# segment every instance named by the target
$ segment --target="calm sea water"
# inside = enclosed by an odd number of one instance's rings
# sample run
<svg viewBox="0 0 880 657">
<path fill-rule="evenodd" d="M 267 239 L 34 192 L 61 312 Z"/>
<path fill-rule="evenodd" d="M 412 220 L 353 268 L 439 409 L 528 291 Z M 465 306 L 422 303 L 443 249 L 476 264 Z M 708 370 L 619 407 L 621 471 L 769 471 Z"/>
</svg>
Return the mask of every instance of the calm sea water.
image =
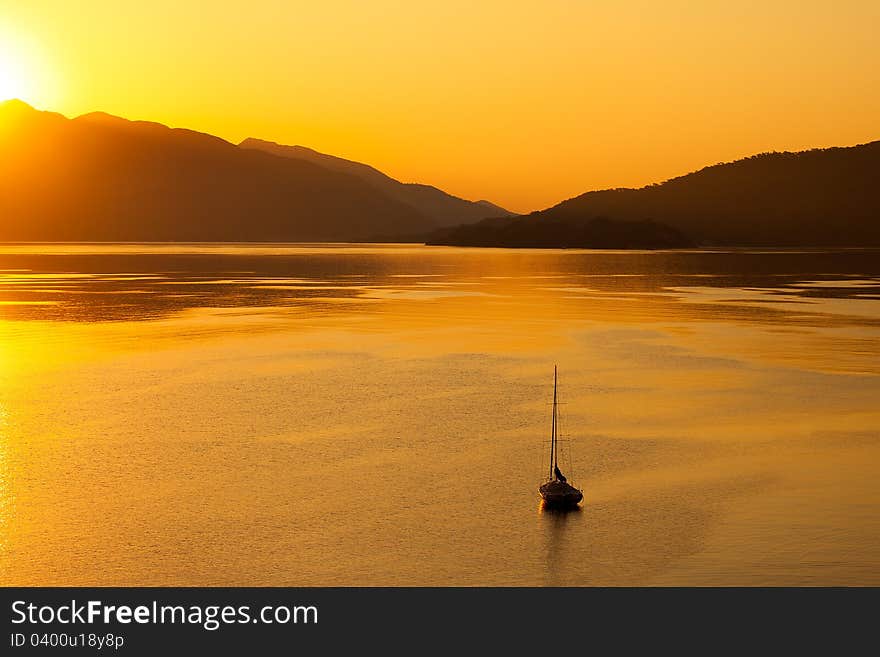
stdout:
<svg viewBox="0 0 880 657">
<path fill-rule="evenodd" d="M 34 585 L 431 585 L 880 584 L 880 251 L 762 251 L 620 252 L 479 250 L 386 245 L 4 245 L 0 256 L 0 584 Z M 562 468 L 585 493 L 583 510 L 565 514 L 541 512 L 536 489 L 545 475 L 554 363 L 560 367 Z"/>
</svg>

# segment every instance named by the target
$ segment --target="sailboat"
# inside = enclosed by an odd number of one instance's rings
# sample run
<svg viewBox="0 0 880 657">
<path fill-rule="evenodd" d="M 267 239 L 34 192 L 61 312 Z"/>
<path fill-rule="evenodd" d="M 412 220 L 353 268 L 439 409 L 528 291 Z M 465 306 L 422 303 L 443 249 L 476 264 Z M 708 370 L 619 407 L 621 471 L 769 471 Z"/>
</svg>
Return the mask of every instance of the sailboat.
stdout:
<svg viewBox="0 0 880 657">
<path fill-rule="evenodd" d="M 546 507 L 560 508 L 577 506 L 583 498 L 581 491 L 568 483 L 567 479 L 559 469 L 557 456 L 558 434 L 557 370 L 554 365 L 554 385 L 549 474 L 548 480 L 538 488 Z"/>
</svg>

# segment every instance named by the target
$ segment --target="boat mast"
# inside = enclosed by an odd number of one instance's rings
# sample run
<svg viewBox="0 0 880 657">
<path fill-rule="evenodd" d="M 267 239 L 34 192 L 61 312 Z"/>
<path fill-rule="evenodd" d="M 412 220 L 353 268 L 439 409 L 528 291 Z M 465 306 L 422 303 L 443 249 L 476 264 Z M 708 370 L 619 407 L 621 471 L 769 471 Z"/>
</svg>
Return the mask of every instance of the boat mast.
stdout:
<svg viewBox="0 0 880 657">
<path fill-rule="evenodd" d="M 557 462 L 557 366 L 554 364 L 554 384 L 553 405 L 552 418 L 551 441 L 550 474 L 550 479 L 555 480 L 555 474 Z"/>
</svg>

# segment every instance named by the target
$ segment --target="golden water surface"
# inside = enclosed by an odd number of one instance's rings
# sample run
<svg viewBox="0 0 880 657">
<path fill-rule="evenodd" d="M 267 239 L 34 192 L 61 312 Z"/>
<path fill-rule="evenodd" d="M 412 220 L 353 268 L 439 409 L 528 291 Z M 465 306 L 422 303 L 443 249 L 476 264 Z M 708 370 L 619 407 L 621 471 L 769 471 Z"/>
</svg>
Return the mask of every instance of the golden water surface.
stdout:
<svg viewBox="0 0 880 657">
<path fill-rule="evenodd" d="M 551 585 L 880 584 L 880 251 L 762 251 L 604 252 L 485 250 L 392 245 L 18 245 L 0 246 L 0 585 Z M 546 475 L 553 365 L 559 364 L 563 471 L 585 492 L 583 510 L 566 514 L 541 512 L 536 489 Z"/>
</svg>

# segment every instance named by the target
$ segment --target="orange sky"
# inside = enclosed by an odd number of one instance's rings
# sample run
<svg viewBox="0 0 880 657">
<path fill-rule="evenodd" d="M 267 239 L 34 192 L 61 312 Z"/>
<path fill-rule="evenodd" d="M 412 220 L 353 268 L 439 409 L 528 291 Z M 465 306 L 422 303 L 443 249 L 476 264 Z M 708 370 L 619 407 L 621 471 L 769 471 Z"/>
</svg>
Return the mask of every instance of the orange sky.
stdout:
<svg viewBox="0 0 880 657">
<path fill-rule="evenodd" d="M 519 212 L 542 208 L 592 188 L 643 185 L 713 163 L 763 151 L 851 144 L 880 139 L 880 2 L 871 0 L 828 2 L 800 1 L 507 1 L 434 2 L 370 0 L 184 2 L 167 0 L 139 3 L 114 0 L 0 0 L 0 95 L 17 95 L 38 107 L 72 116 L 97 109 L 213 133 L 236 142 L 249 135 L 304 146 L 372 164 L 401 180 L 428 182 L 467 198 L 487 198 Z"/>
</svg>

